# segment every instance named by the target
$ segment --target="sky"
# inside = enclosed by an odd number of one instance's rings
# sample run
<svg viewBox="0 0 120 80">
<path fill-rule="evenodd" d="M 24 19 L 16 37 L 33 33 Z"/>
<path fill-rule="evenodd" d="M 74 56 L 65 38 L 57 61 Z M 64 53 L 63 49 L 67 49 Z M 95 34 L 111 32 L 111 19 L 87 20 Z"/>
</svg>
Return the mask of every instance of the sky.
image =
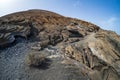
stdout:
<svg viewBox="0 0 120 80">
<path fill-rule="evenodd" d="M 0 0 L 0 16 L 6 15 L 12 13 L 20 11 L 23 11 L 31 9 L 39 9 L 52 11 L 68 17 L 71 17 L 76 18 L 90 22 L 95 24 L 99 26 L 103 29 L 115 31 L 116 33 L 120 34 L 120 0 Z"/>
</svg>

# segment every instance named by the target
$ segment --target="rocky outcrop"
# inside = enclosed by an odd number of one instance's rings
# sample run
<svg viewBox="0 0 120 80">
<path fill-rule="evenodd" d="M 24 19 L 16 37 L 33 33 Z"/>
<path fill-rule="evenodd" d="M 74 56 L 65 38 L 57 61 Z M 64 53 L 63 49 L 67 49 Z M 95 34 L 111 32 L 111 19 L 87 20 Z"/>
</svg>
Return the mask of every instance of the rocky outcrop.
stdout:
<svg viewBox="0 0 120 80">
<path fill-rule="evenodd" d="M 120 78 L 120 36 L 115 33 L 111 31 L 103 30 L 99 27 L 91 23 L 81 20 L 71 18 L 62 16 L 58 14 L 52 12 L 41 10 L 31 10 L 27 11 L 19 12 L 0 17 L 0 47 L 5 47 L 10 44 L 11 45 L 16 41 L 17 37 L 21 37 L 26 39 L 26 41 L 31 41 L 29 49 L 33 51 L 36 51 L 41 53 L 45 52 L 46 57 L 51 59 L 54 58 L 53 60 L 59 61 L 63 60 L 61 63 L 65 65 L 74 65 L 74 67 L 77 67 L 77 70 L 81 70 L 76 75 L 84 77 L 80 75 L 82 74 L 86 77 L 85 80 L 119 80 Z M 40 59 L 37 55 L 37 60 L 34 56 L 34 63 Z"/>
<path fill-rule="evenodd" d="M 73 59 L 88 67 L 91 71 L 89 71 L 88 75 L 91 75 L 92 72 L 91 80 L 92 79 L 93 80 L 111 80 L 109 79 L 115 80 L 119 80 L 120 70 L 120 63 L 119 61 L 120 57 L 119 50 L 116 49 L 117 46 L 118 49 L 119 42 L 118 42 L 117 41 L 118 39 L 119 38 L 114 32 L 114 37 L 116 37 L 117 38 L 116 40 L 114 39 L 115 40 L 112 39 L 111 41 L 110 37 L 113 36 L 113 35 L 105 34 L 108 32 L 104 32 L 103 30 L 104 34 L 101 34 L 105 36 L 104 39 L 100 39 L 101 37 L 98 38 L 98 34 L 99 34 L 99 37 L 101 32 L 103 32 L 101 31 L 97 34 L 94 33 L 88 36 L 86 36 L 85 40 L 82 40 L 78 42 L 76 42 L 71 45 L 69 44 L 63 48 L 63 52 L 65 52 L 65 56 L 71 59 Z M 115 45 L 114 41 L 118 43 L 117 44 L 118 45 Z M 96 77 L 94 77 L 92 78 L 92 76 L 97 76 L 97 79 Z M 111 75 L 114 75 L 114 77 L 109 76 Z M 99 76 L 101 78 L 99 79 L 98 79 Z M 109 35 L 109 37 L 107 36 Z M 97 37 L 97 38 L 96 38 L 94 37 Z M 94 72 L 95 70 L 95 74 Z M 112 42 L 109 42 L 110 41 Z M 109 72 L 106 72 L 107 71 Z M 96 75 L 97 74 L 99 75 Z"/>
<path fill-rule="evenodd" d="M 31 36 L 41 41 L 47 40 L 49 43 L 50 44 L 54 45 L 61 41 L 66 40 L 69 38 L 78 37 L 82 37 L 88 34 L 93 31 L 93 32 L 98 31 L 99 27 L 96 26 L 96 25 L 83 21 L 70 18 L 67 18 L 52 12 L 35 10 L 31 10 L 27 11 L 16 13 L 10 15 L 4 16 L 0 18 L 0 46 L 6 45 L 10 43 L 14 42 L 16 36 L 20 36 L 26 38 L 28 38 L 28 36 Z"/>
</svg>

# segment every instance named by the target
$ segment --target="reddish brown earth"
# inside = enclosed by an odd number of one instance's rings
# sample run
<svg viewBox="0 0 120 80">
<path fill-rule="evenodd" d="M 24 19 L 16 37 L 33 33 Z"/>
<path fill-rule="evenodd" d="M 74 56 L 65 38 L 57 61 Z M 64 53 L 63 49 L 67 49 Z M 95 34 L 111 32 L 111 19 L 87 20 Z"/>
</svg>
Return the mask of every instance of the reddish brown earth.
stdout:
<svg viewBox="0 0 120 80">
<path fill-rule="evenodd" d="M 0 66 L 1 64 L 0 71 L 0 80 L 119 80 L 120 78 L 120 36 L 115 33 L 115 32 L 104 30 L 97 26 L 89 22 L 73 18 L 63 16 L 53 12 L 42 10 L 31 10 L 27 11 L 19 12 L 0 17 Z M 37 65 L 38 66 L 33 66 L 27 65 L 28 61 L 33 65 Z M 42 56 L 42 60 L 40 59 L 40 55 L 44 55 L 44 59 L 43 56 Z M 34 55 L 34 57 L 29 57 L 30 54 Z M 42 61 L 45 60 L 44 64 L 40 61 Z"/>
</svg>

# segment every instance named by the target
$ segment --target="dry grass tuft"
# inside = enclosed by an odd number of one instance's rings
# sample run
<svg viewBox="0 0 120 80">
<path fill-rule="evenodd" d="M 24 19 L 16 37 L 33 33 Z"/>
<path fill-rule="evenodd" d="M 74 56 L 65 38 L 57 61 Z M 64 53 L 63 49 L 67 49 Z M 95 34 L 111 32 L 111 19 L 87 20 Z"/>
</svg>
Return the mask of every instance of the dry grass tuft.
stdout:
<svg viewBox="0 0 120 80">
<path fill-rule="evenodd" d="M 25 58 L 25 63 L 29 66 L 34 66 L 38 67 L 45 63 L 46 63 L 46 59 L 44 55 L 40 53 L 36 53 L 30 52 L 32 53 L 28 53 Z"/>
</svg>

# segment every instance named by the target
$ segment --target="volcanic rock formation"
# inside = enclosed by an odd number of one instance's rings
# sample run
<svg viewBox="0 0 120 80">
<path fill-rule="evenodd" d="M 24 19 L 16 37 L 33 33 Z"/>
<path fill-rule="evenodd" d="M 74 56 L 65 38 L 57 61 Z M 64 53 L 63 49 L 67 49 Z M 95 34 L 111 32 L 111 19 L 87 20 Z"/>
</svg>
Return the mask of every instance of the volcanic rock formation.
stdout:
<svg viewBox="0 0 120 80">
<path fill-rule="evenodd" d="M 84 21 L 73 18 L 63 16 L 49 11 L 41 10 L 29 10 L 27 11 L 19 12 L 0 17 L 0 66 L 1 64 L 0 71 L 0 80 L 16 80 L 14 79 L 21 80 L 54 80 L 119 80 L 120 78 L 120 36 L 118 35 L 114 32 L 101 29 L 100 27 L 89 22 Z M 36 67 L 32 67 L 32 68 L 29 66 L 24 64 L 26 61 L 25 56 L 31 54 L 35 53 L 44 55 L 49 61 L 41 67 L 41 65 Z M 6 57 L 6 55 L 10 55 L 12 57 Z M 10 66 L 11 63 L 16 66 Z M 21 42 L 20 41 L 24 39 L 24 40 L 25 41 Z M 4 69 L 5 64 L 7 65 Z M 20 55 L 16 57 L 17 56 L 15 54 Z M 11 75 L 11 70 L 13 70 Z M 22 47 L 17 47 L 17 46 L 21 46 Z M 14 61 L 15 59 L 17 62 Z M 36 63 L 35 61 L 32 62 Z M 17 75 L 13 75 L 16 74 L 17 72 Z M 25 47 L 25 49 L 22 48 Z M 8 59 L 8 64 L 7 62 Z M 12 61 L 13 58 L 13 62 Z"/>
</svg>

